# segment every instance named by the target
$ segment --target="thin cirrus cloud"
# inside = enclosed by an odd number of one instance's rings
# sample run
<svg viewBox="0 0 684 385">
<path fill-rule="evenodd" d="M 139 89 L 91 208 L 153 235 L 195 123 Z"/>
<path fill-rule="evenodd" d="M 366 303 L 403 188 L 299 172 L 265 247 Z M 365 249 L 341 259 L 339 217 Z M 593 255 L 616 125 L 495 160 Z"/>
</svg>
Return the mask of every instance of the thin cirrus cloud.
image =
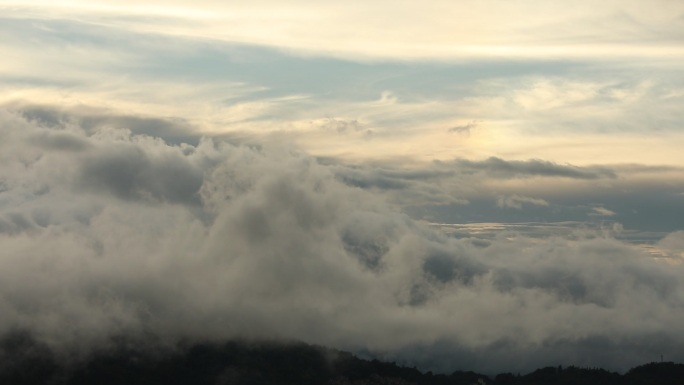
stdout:
<svg viewBox="0 0 684 385">
<path fill-rule="evenodd" d="M 684 10 L 679 2 L 667 0 L 648 6 L 643 2 L 625 2 L 607 1 L 597 5 L 590 2 L 581 2 L 569 7 L 560 3 L 539 4 L 531 1 L 511 3 L 500 1 L 434 2 L 428 7 L 422 4 L 377 2 L 347 5 L 301 1 L 284 4 L 271 1 L 259 1 L 248 4 L 227 4 L 222 2 L 204 1 L 188 6 L 186 2 L 117 2 L 105 1 L 83 2 L 2 1 L 7 6 L 29 15 L 42 14 L 48 17 L 66 17 L 143 32 L 273 46 L 296 50 L 306 54 L 403 59 L 477 57 L 578 57 L 589 56 L 607 59 L 618 57 L 670 57 L 684 54 L 676 41 L 682 38 L 679 17 Z"/>
</svg>

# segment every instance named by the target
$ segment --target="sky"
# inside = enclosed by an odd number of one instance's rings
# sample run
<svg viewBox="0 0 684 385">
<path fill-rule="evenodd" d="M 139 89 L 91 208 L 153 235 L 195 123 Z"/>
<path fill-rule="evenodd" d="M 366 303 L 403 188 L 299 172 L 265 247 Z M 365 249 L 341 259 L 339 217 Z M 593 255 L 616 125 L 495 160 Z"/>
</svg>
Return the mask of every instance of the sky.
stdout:
<svg viewBox="0 0 684 385">
<path fill-rule="evenodd" d="M 0 335 L 19 329 L 31 332 L 56 350 L 85 352 L 105 346 L 113 336 L 155 334 L 168 343 L 182 339 L 223 340 L 238 337 L 296 339 L 437 370 L 523 371 L 546 365 L 602 366 L 616 371 L 661 358 L 684 361 L 684 264 L 684 3 L 678 0 L 560 1 L 280 1 L 0 1 Z"/>
</svg>

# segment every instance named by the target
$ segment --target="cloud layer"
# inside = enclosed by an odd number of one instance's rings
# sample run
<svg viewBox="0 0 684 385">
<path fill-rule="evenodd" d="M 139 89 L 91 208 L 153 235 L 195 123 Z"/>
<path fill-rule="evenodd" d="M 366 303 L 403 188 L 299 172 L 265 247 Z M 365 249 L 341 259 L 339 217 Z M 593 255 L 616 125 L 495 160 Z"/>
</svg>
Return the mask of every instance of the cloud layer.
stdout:
<svg viewBox="0 0 684 385">
<path fill-rule="evenodd" d="M 682 232 L 672 233 L 658 245 L 668 256 L 659 259 L 608 234 L 580 229 L 567 236 L 527 237 L 509 231 L 490 238 L 450 237 L 409 218 L 386 201 L 387 196 L 344 176 L 341 165 L 325 165 L 294 149 L 282 146 L 245 147 L 205 138 L 195 144 L 171 144 L 160 137 L 133 133 L 114 124 L 87 128 L 75 119 L 42 120 L 4 110 L 0 111 L 0 229 L 0 333 L 25 328 L 56 349 L 84 351 L 105 344 L 109 336 L 154 334 L 169 343 L 179 339 L 223 339 L 235 337 L 291 338 L 399 359 L 433 369 L 522 370 L 557 363 L 625 368 L 663 355 L 681 361 L 684 308 Z M 484 161 L 454 164 L 459 173 L 504 171 L 514 173 L 553 174 L 582 179 L 608 174 L 602 168 L 580 169 L 539 162 Z M 503 201 L 506 207 L 546 206 L 541 198 L 510 194 Z M 422 180 L 424 173 L 398 175 L 405 181 Z M 385 189 L 407 189 L 376 180 Z"/>
<path fill-rule="evenodd" d="M 384 1 L 351 5 L 258 1 L 238 7 L 210 1 L 183 2 L 27 1 L 0 0 L 0 48 L 9 59 L 0 64 L 0 103 L 27 102 L 80 110 L 84 105 L 126 114 L 135 119 L 167 117 L 177 119 L 177 128 L 190 128 L 208 134 L 225 134 L 245 140 L 265 141 L 270 134 L 285 137 L 311 154 L 353 160 L 403 158 L 408 162 L 461 158 L 525 161 L 531 158 L 577 165 L 632 162 L 655 165 L 679 165 L 683 160 L 681 151 L 684 89 L 681 61 L 682 4 L 673 0 L 658 0 L 658 6 L 642 1 L 577 2 L 571 9 L 561 3 L 542 6 L 532 1 L 503 2 L 499 1 L 434 1 L 429 4 L 397 4 Z"/>
<path fill-rule="evenodd" d="M 18 15 L 70 19 L 95 25 L 103 25 L 144 33 L 272 46 L 310 55 L 341 56 L 369 59 L 435 59 L 512 57 L 517 58 L 574 58 L 597 57 L 602 59 L 655 57 L 664 58 L 680 57 L 684 53 L 676 42 L 682 39 L 681 27 L 684 10 L 680 2 L 673 0 L 658 0 L 656 5 L 642 1 L 605 1 L 598 5 L 588 1 L 579 1 L 571 7 L 561 3 L 551 3 L 544 6 L 529 0 L 512 3 L 499 0 L 454 2 L 437 0 L 429 4 L 407 3 L 398 4 L 384 0 L 370 3 L 355 1 L 349 4 L 318 3 L 307 1 L 292 1 L 285 6 L 278 1 L 262 0 L 238 7 L 214 1 L 198 1 L 190 5 L 183 1 L 115 1 L 102 0 L 86 2 L 60 1 L 20 1 L 5 0 L 0 3 Z"/>
</svg>

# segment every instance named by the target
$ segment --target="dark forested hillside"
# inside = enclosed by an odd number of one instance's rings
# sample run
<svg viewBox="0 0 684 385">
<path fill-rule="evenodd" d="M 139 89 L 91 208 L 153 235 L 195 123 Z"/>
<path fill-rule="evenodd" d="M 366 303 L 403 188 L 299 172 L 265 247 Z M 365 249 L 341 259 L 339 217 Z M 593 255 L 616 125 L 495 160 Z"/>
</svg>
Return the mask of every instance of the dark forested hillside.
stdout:
<svg viewBox="0 0 684 385">
<path fill-rule="evenodd" d="M 667 362 L 646 364 L 632 369 L 623 375 L 596 368 L 558 367 L 541 368 L 525 375 L 503 373 L 492 377 L 472 372 L 460 371 L 449 374 L 434 374 L 375 360 L 363 360 L 349 353 L 301 343 L 241 342 L 233 341 L 220 344 L 180 344 L 174 347 L 161 348 L 152 344 L 122 339 L 113 341 L 110 347 L 100 350 L 85 358 L 66 357 L 53 352 L 24 333 L 15 333 L 0 340 L 0 384 L 22 385 L 27 384 L 84 385 L 88 384 L 119 385 L 232 384 L 250 385 L 272 384 L 387 385 L 467 385 L 475 384 L 518 385 L 582 385 L 586 384 L 617 385 L 680 385 L 684 383 L 684 365 Z"/>
</svg>

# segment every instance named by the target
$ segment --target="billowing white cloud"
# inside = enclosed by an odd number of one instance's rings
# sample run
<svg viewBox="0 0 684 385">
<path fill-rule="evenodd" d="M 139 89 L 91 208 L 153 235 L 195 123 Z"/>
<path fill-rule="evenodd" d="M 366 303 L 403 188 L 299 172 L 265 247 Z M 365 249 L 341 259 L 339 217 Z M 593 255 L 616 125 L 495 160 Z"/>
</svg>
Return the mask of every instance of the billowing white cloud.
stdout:
<svg viewBox="0 0 684 385">
<path fill-rule="evenodd" d="M 487 240 L 450 237 L 414 221 L 385 202 L 381 196 L 341 182 L 336 166 L 327 166 L 302 153 L 283 146 L 251 148 L 203 138 L 197 145 L 169 144 L 162 139 L 114 127 L 88 129 L 67 120 L 48 124 L 3 111 L 0 120 L 0 236 L 3 247 L 0 251 L 0 333 L 24 328 L 56 349 L 87 349 L 104 345 L 110 336 L 154 334 L 168 343 L 181 339 L 222 339 L 235 337 L 290 338 L 406 359 L 430 368 L 452 369 L 477 357 L 492 357 L 467 368 L 490 371 L 524 369 L 559 362 L 623 368 L 652 358 L 639 343 L 645 340 L 658 341 L 657 351 L 677 360 L 683 333 L 684 299 L 681 257 L 673 253 L 666 264 L 652 259 L 648 253 L 604 234 L 579 231 L 568 237 L 529 238 L 508 232 Z M 663 247 L 680 250 L 676 234 L 664 240 Z"/>
</svg>

